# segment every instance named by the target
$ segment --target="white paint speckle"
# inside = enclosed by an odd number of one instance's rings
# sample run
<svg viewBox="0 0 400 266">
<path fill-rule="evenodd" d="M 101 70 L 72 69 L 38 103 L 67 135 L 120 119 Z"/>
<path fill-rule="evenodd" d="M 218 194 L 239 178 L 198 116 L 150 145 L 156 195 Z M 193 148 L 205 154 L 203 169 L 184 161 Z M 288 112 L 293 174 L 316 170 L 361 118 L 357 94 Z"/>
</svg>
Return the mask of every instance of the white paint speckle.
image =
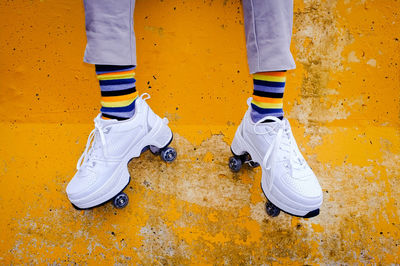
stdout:
<svg viewBox="0 0 400 266">
<path fill-rule="evenodd" d="M 375 59 L 371 59 L 369 60 L 368 60 L 367 64 L 373 67 L 376 67 L 376 60 Z"/>
<path fill-rule="evenodd" d="M 360 62 L 360 61 L 357 57 L 355 51 L 353 51 L 349 53 L 348 58 L 348 62 Z"/>
</svg>

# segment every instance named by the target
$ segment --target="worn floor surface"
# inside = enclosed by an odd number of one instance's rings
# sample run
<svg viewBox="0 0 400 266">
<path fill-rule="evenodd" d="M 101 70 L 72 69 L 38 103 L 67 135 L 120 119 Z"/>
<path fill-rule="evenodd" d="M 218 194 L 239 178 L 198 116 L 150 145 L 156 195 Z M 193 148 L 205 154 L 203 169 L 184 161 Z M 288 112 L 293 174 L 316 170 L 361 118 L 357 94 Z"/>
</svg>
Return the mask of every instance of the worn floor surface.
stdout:
<svg viewBox="0 0 400 266">
<path fill-rule="evenodd" d="M 226 135 L 222 132 L 213 134 L 196 144 L 177 133 L 173 143 L 179 154 L 177 161 L 168 165 L 147 151 L 129 164 L 132 180 L 126 191 L 131 201 L 125 209 L 117 210 L 110 204 L 88 211 L 76 211 L 67 201 L 64 189 L 73 173 L 74 162 L 62 158 L 78 155 L 86 139 L 81 137 L 92 125 L 23 125 L 1 124 L 1 131 L 8 141 L 1 141 L 0 154 L 10 152 L 9 160 L 2 160 L 1 172 L 3 177 L 0 181 L 1 193 L 0 197 L 2 218 L 0 224 L 3 229 L 0 245 L 2 252 L 0 261 L 16 263 L 101 263 L 186 264 L 231 264 L 294 263 L 304 264 L 317 263 L 380 263 L 399 262 L 399 180 L 399 144 L 398 132 L 391 128 L 351 129 L 340 127 L 325 129 L 331 132 L 319 149 L 330 149 L 329 153 L 322 156 L 313 156 L 308 153 L 311 149 L 303 149 L 311 165 L 318 176 L 324 191 L 324 202 L 319 216 L 311 219 L 302 219 L 283 214 L 275 218 L 268 217 L 264 210 L 265 199 L 260 189 L 260 169 L 245 168 L 237 174 L 232 173 L 226 165 L 230 153 Z M 211 134 L 215 129 L 198 128 L 199 134 Z M 301 133 L 302 128 L 293 128 L 297 134 Z M 369 162 L 360 167 L 360 160 Z M 359 149 L 358 153 L 347 152 Z M 299 143 L 304 142 L 300 134 Z"/>
<path fill-rule="evenodd" d="M 116 210 L 109 203 L 91 211 L 76 211 L 68 202 L 65 192 L 66 185 L 73 176 L 76 162 L 83 149 L 99 106 L 99 91 L 93 67 L 82 63 L 85 38 L 82 1 L 58 0 L 0 1 L 0 264 L 132 264 L 153 265 L 223 264 L 227 265 L 298 264 L 400 264 L 400 77 L 399 73 L 400 55 L 399 0 L 312 0 L 294 0 L 294 30 L 291 48 L 298 68 L 288 72 L 285 109 L 301 150 L 318 177 L 324 192 L 324 202 L 319 216 L 312 219 L 300 219 L 283 214 L 273 219 L 264 213 L 265 199 L 260 189 L 261 170 L 245 168 L 235 175 L 227 166 L 230 142 L 246 108 L 246 99 L 252 94 L 252 84 L 246 61 L 243 19 L 240 1 L 198 1 L 136 0 L 135 27 L 138 47 L 137 86 L 141 93 L 150 93 L 149 105 L 159 114 L 168 118 L 175 135 L 173 145 L 178 151 L 178 161 L 168 165 L 148 152 L 128 165 L 133 180 L 126 190 L 131 202 L 125 209 Z"/>
</svg>

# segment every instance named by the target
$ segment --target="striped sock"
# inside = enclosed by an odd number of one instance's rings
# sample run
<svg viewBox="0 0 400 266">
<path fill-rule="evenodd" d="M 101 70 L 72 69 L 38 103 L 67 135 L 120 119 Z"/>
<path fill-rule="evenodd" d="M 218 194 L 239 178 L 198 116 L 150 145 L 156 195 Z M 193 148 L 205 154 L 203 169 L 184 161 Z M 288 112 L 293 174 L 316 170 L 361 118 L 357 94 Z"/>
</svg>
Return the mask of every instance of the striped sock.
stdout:
<svg viewBox="0 0 400 266">
<path fill-rule="evenodd" d="M 101 92 L 101 103 L 102 107 L 101 109 L 102 117 L 106 119 L 112 119 L 123 120 L 131 118 L 134 114 L 135 110 L 135 101 L 138 96 L 135 85 L 135 66 L 96 65 L 96 73 L 99 80 Z"/>
<path fill-rule="evenodd" d="M 281 118 L 284 114 L 283 109 L 283 96 L 285 87 L 286 75 L 286 71 L 277 71 L 275 72 L 267 72 L 257 73 L 253 75 L 253 85 L 254 83 L 253 99 L 251 103 L 252 110 L 251 111 L 251 117 L 254 123 L 263 118 L 267 116 L 273 116 Z"/>
</svg>

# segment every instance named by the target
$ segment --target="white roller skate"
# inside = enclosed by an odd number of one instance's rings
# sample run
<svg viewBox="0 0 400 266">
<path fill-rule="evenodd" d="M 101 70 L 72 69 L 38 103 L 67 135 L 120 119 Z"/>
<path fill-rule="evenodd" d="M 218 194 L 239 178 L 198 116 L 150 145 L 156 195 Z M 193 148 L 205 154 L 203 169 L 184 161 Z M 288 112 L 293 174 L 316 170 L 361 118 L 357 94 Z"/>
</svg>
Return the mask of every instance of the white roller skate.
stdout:
<svg viewBox="0 0 400 266">
<path fill-rule="evenodd" d="M 120 121 L 114 120 L 103 120 L 100 113 L 94 120 L 95 126 L 94 130 L 90 134 L 85 149 L 77 164 L 77 172 L 68 185 L 66 189 L 67 195 L 73 206 L 79 209 L 88 209 L 103 204 L 111 199 L 115 207 L 122 208 L 128 204 L 128 198 L 126 194 L 122 192 L 129 183 L 130 177 L 127 167 L 128 162 L 135 157 L 139 157 L 141 153 L 149 148 L 155 154 L 160 154 L 162 159 L 167 162 L 172 162 L 176 157 L 176 151 L 172 148 L 168 146 L 172 140 L 173 135 L 168 125 L 168 121 L 166 118 L 162 119 L 154 113 L 145 101 L 151 97 L 147 94 L 143 94 L 136 100 L 135 113 L 133 117 L 127 120 Z"/>
<path fill-rule="evenodd" d="M 306 162 L 299 150 L 292 133 L 290 125 L 287 119 L 280 120 L 279 118 L 268 116 L 264 118 L 256 123 L 253 122 L 250 115 L 251 109 L 250 104 L 251 98 L 248 100 L 249 108 L 237 130 L 231 146 L 231 150 L 234 155 L 229 159 L 229 166 L 231 170 L 237 172 L 244 163 L 248 163 L 252 168 L 261 165 L 262 171 L 261 187 L 268 200 L 266 204 L 266 210 L 269 215 L 273 217 L 279 215 L 281 210 L 291 215 L 308 218 L 318 215 L 323 198 L 321 188 L 317 179 L 313 172 Z"/>
</svg>

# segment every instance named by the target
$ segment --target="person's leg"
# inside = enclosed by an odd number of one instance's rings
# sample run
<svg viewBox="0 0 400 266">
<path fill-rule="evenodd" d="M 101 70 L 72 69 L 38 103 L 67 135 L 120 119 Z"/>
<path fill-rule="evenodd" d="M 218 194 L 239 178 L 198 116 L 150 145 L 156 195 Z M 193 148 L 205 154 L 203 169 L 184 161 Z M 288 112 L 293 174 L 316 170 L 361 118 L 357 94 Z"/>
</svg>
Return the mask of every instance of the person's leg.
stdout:
<svg viewBox="0 0 400 266">
<path fill-rule="evenodd" d="M 133 15 L 135 4 L 135 0 L 120 0 L 116 1 L 102 0 L 84 0 L 87 42 L 84 61 L 91 64 L 95 64 L 96 68 L 96 73 L 99 80 L 101 92 L 101 111 L 103 118 L 107 118 L 120 120 L 127 119 L 133 116 L 135 109 L 135 101 L 138 96 L 135 85 L 136 45 L 133 22 Z"/>
<path fill-rule="evenodd" d="M 87 43 L 84 61 L 95 65 L 96 73 L 99 80 L 101 91 L 101 113 L 94 119 L 95 127 L 89 136 L 85 150 L 78 161 L 76 173 L 67 186 L 66 191 L 69 199 L 75 207 L 86 209 L 94 207 L 111 199 L 116 207 L 121 208 L 127 204 L 128 200 L 127 195 L 120 192 L 129 184 L 130 178 L 127 165 L 132 158 L 139 157 L 142 152 L 150 148 L 153 153 L 160 154 L 163 161 L 172 162 L 177 155 L 173 148 L 167 147 L 172 140 L 172 132 L 168 126 L 168 119 L 162 119 L 153 112 L 146 102 L 149 97 L 148 93 L 138 97 L 135 85 L 135 67 L 136 63 L 135 40 L 133 29 L 133 13 L 135 0 L 85 0 Z"/>
<path fill-rule="evenodd" d="M 120 0 L 116 1 L 104 0 L 84 0 L 87 43 L 84 58 L 84 62 L 92 64 L 105 65 L 136 65 L 136 44 L 133 21 L 133 16 L 135 5 L 135 0 Z"/>
<path fill-rule="evenodd" d="M 254 87 L 253 98 L 248 102 L 249 108 L 237 130 L 231 146 L 231 150 L 234 156 L 230 158 L 229 165 L 233 171 L 238 171 L 243 163 L 248 163 L 253 166 L 260 165 L 262 169 L 261 187 L 269 201 L 266 206 L 268 214 L 275 217 L 281 209 L 293 215 L 305 217 L 311 217 L 317 215 L 322 202 L 322 191 L 317 179 L 311 169 L 305 161 L 299 150 L 292 134 L 289 122 L 283 117 L 282 100 L 285 87 L 285 71 L 296 67 L 290 51 L 293 13 L 293 0 L 243 0 L 248 61 L 250 70 L 253 75 Z"/>
<path fill-rule="evenodd" d="M 282 103 L 286 79 L 286 70 L 295 69 L 295 64 L 290 51 L 290 45 L 292 32 L 293 10 L 293 0 L 247 0 L 243 1 L 247 54 L 250 73 L 253 74 L 254 92 L 253 90 L 252 111 L 251 116 L 254 122 L 259 120 L 266 116 L 283 117 L 283 103 Z"/>
<path fill-rule="evenodd" d="M 102 104 L 101 112 L 103 118 L 122 120 L 131 118 L 135 112 L 135 103 L 139 93 L 136 90 L 135 81 L 135 66 L 98 65 L 96 65 L 96 74 L 99 81 L 101 92 L 101 106 Z"/>
</svg>

